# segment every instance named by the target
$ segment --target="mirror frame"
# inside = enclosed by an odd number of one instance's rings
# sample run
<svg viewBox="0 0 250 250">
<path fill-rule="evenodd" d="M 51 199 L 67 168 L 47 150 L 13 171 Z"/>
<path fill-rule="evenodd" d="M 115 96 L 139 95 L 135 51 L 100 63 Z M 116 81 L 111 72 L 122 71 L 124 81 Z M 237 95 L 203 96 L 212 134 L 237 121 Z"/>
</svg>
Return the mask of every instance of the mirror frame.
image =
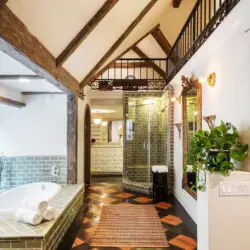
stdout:
<svg viewBox="0 0 250 250">
<path fill-rule="evenodd" d="M 188 91 L 182 94 L 182 147 L 183 167 L 183 171 L 186 164 L 186 158 L 185 156 L 187 148 L 187 121 L 187 112 L 185 112 L 187 108 L 187 101 L 186 97 L 188 93 Z M 203 129 L 202 128 L 202 88 L 201 84 L 197 81 L 195 82 L 195 86 L 197 93 L 197 112 L 198 110 L 197 119 L 197 130 Z M 188 186 L 187 176 L 188 175 L 183 172 L 182 186 L 185 191 L 190 194 L 193 198 L 197 200 L 197 192 L 193 190 Z"/>
</svg>

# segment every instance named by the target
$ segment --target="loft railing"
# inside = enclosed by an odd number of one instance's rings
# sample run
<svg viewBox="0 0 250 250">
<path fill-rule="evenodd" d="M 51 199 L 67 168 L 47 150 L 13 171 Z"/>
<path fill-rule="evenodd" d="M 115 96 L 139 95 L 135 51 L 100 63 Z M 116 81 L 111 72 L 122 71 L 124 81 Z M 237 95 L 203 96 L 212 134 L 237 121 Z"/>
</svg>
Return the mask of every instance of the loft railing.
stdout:
<svg viewBox="0 0 250 250">
<path fill-rule="evenodd" d="M 241 0 L 198 0 L 188 18 L 174 44 L 171 51 L 166 59 L 164 58 L 123 58 L 118 60 L 90 84 L 91 88 L 97 90 L 130 90 L 134 91 L 139 90 L 159 90 L 164 88 L 173 78 L 178 72 L 203 44 L 225 18 L 238 3 Z"/>
<path fill-rule="evenodd" d="M 176 41 L 174 44 L 172 49 L 167 58 L 167 70 L 166 83 L 169 83 L 178 72 L 184 65 L 194 54 L 202 45 L 219 25 L 237 4 L 241 0 L 198 0 L 192 11 L 189 16 Z"/>
<path fill-rule="evenodd" d="M 129 90 L 133 91 L 138 90 L 151 90 L 155 89 L 157 90 L 165 88 L 166 70 L 166 58 L 121 58 L 114 63 L 91 84 L 92 89 L 99 90 Z"/>
</svg>

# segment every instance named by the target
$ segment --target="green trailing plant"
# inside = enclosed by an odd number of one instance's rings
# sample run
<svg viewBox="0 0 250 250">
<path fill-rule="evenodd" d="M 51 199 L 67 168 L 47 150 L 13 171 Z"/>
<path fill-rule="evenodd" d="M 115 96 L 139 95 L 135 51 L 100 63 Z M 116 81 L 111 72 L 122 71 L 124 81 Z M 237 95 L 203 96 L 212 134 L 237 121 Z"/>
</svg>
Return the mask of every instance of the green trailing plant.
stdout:
<svg viewBox="0 0 250 250">
<path fill-rule="evenodd" d="M 190 149 L 186 156 L 187 162 L 191 163 L 193 167 L 193 171 L 197 173 L 197 190 L 204 191 L 206 182 L 205 178 L 207 170 L 209 173 L 217 172 L 224 176 L 228 176 L 231 171 L 235 169 L 235 163 L 242 161 L 247 157 L 248 153 L 248 144 L 242 144 L 239 140 L 239 135 L 238 131 L 234 126 L 229 123 L 225 123 L 221 120 L 221 124 L 213 128 L 210 132 L 205 130 L 200 130 L 194 133 L 190 142 Z"/>
</svg>

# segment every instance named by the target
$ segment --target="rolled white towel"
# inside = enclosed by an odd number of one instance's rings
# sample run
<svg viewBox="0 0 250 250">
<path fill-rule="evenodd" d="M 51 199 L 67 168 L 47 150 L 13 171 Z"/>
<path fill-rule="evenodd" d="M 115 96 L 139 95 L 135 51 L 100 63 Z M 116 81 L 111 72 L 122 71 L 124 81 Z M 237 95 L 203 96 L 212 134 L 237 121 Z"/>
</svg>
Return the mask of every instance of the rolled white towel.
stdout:
<svg viewBox="0 0 250 250">
<path fill-rule="evenodd" d="M 40 200 L 35 198 L 36 199 L 29 197 L 24 198 L 21 202 L 21 207 L 24 208 L 35 211 L 36 212 L 44 213 L 48 206 L 48 202 L 44 200 Z"/>
<path fill-rule="evenodd" d="M 16 220 L 21 222 L 26 223 L 33 225 L 37 225 L 41 223 L 43 218 L 43 217 L 42 213 L 29 210 L 25 208 L 18 208 L 15 214 L 15 216 Z"/>
<path fill-rule="evenodd" d="M 186 172 L 191 173 L 193 172 L 193 165 L 187 165 L 187 169 Z"/>
<path fill-rule="evenodd" d="M 51 221 L 51 220 L 55 219 L 56 215 L 56 209 L 50 206 L 49 205 L 43 214 L 43 219 L 47 221 Z"/>
<path fill-rule="evenodd" d="M 152 171 L 155 173 L 167 173 L 168 171 L 168 167 L 164 165 L 156 165 L 152 166 Z"/>
</svg>

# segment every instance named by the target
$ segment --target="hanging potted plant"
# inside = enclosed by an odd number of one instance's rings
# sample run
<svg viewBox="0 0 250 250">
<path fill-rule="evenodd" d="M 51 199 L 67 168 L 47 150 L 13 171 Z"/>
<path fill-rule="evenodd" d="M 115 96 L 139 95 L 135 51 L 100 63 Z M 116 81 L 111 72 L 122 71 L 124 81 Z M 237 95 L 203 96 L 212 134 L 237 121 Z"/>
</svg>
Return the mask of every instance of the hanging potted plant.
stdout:
<svg viewBox="0 0 250 250">
<path fill-rule="evenodd" d="M 237 162 L 242 161 L 247 157 L 248 153 L 248 144 L 242 144 L 239 140 L 239 134 L 236 128 L 230 124 L 222 122 L 219 126 L 214 127 L 211 131 L 200 130 L 195 132 L 191 140 L 190 149 L 186 156 L 188 161 L 191 161 L 193 165 L 193 171 L 197 173 L 197 183 L 196 188 L 201 191 L 205 191 L 206 182 L 205 178 L 200 178 L 206 176 L 206 172 L 212 173 L 217 172 L 224 176 L 228 176 L 232 170 L 234 170 Z"/>
</svg>

